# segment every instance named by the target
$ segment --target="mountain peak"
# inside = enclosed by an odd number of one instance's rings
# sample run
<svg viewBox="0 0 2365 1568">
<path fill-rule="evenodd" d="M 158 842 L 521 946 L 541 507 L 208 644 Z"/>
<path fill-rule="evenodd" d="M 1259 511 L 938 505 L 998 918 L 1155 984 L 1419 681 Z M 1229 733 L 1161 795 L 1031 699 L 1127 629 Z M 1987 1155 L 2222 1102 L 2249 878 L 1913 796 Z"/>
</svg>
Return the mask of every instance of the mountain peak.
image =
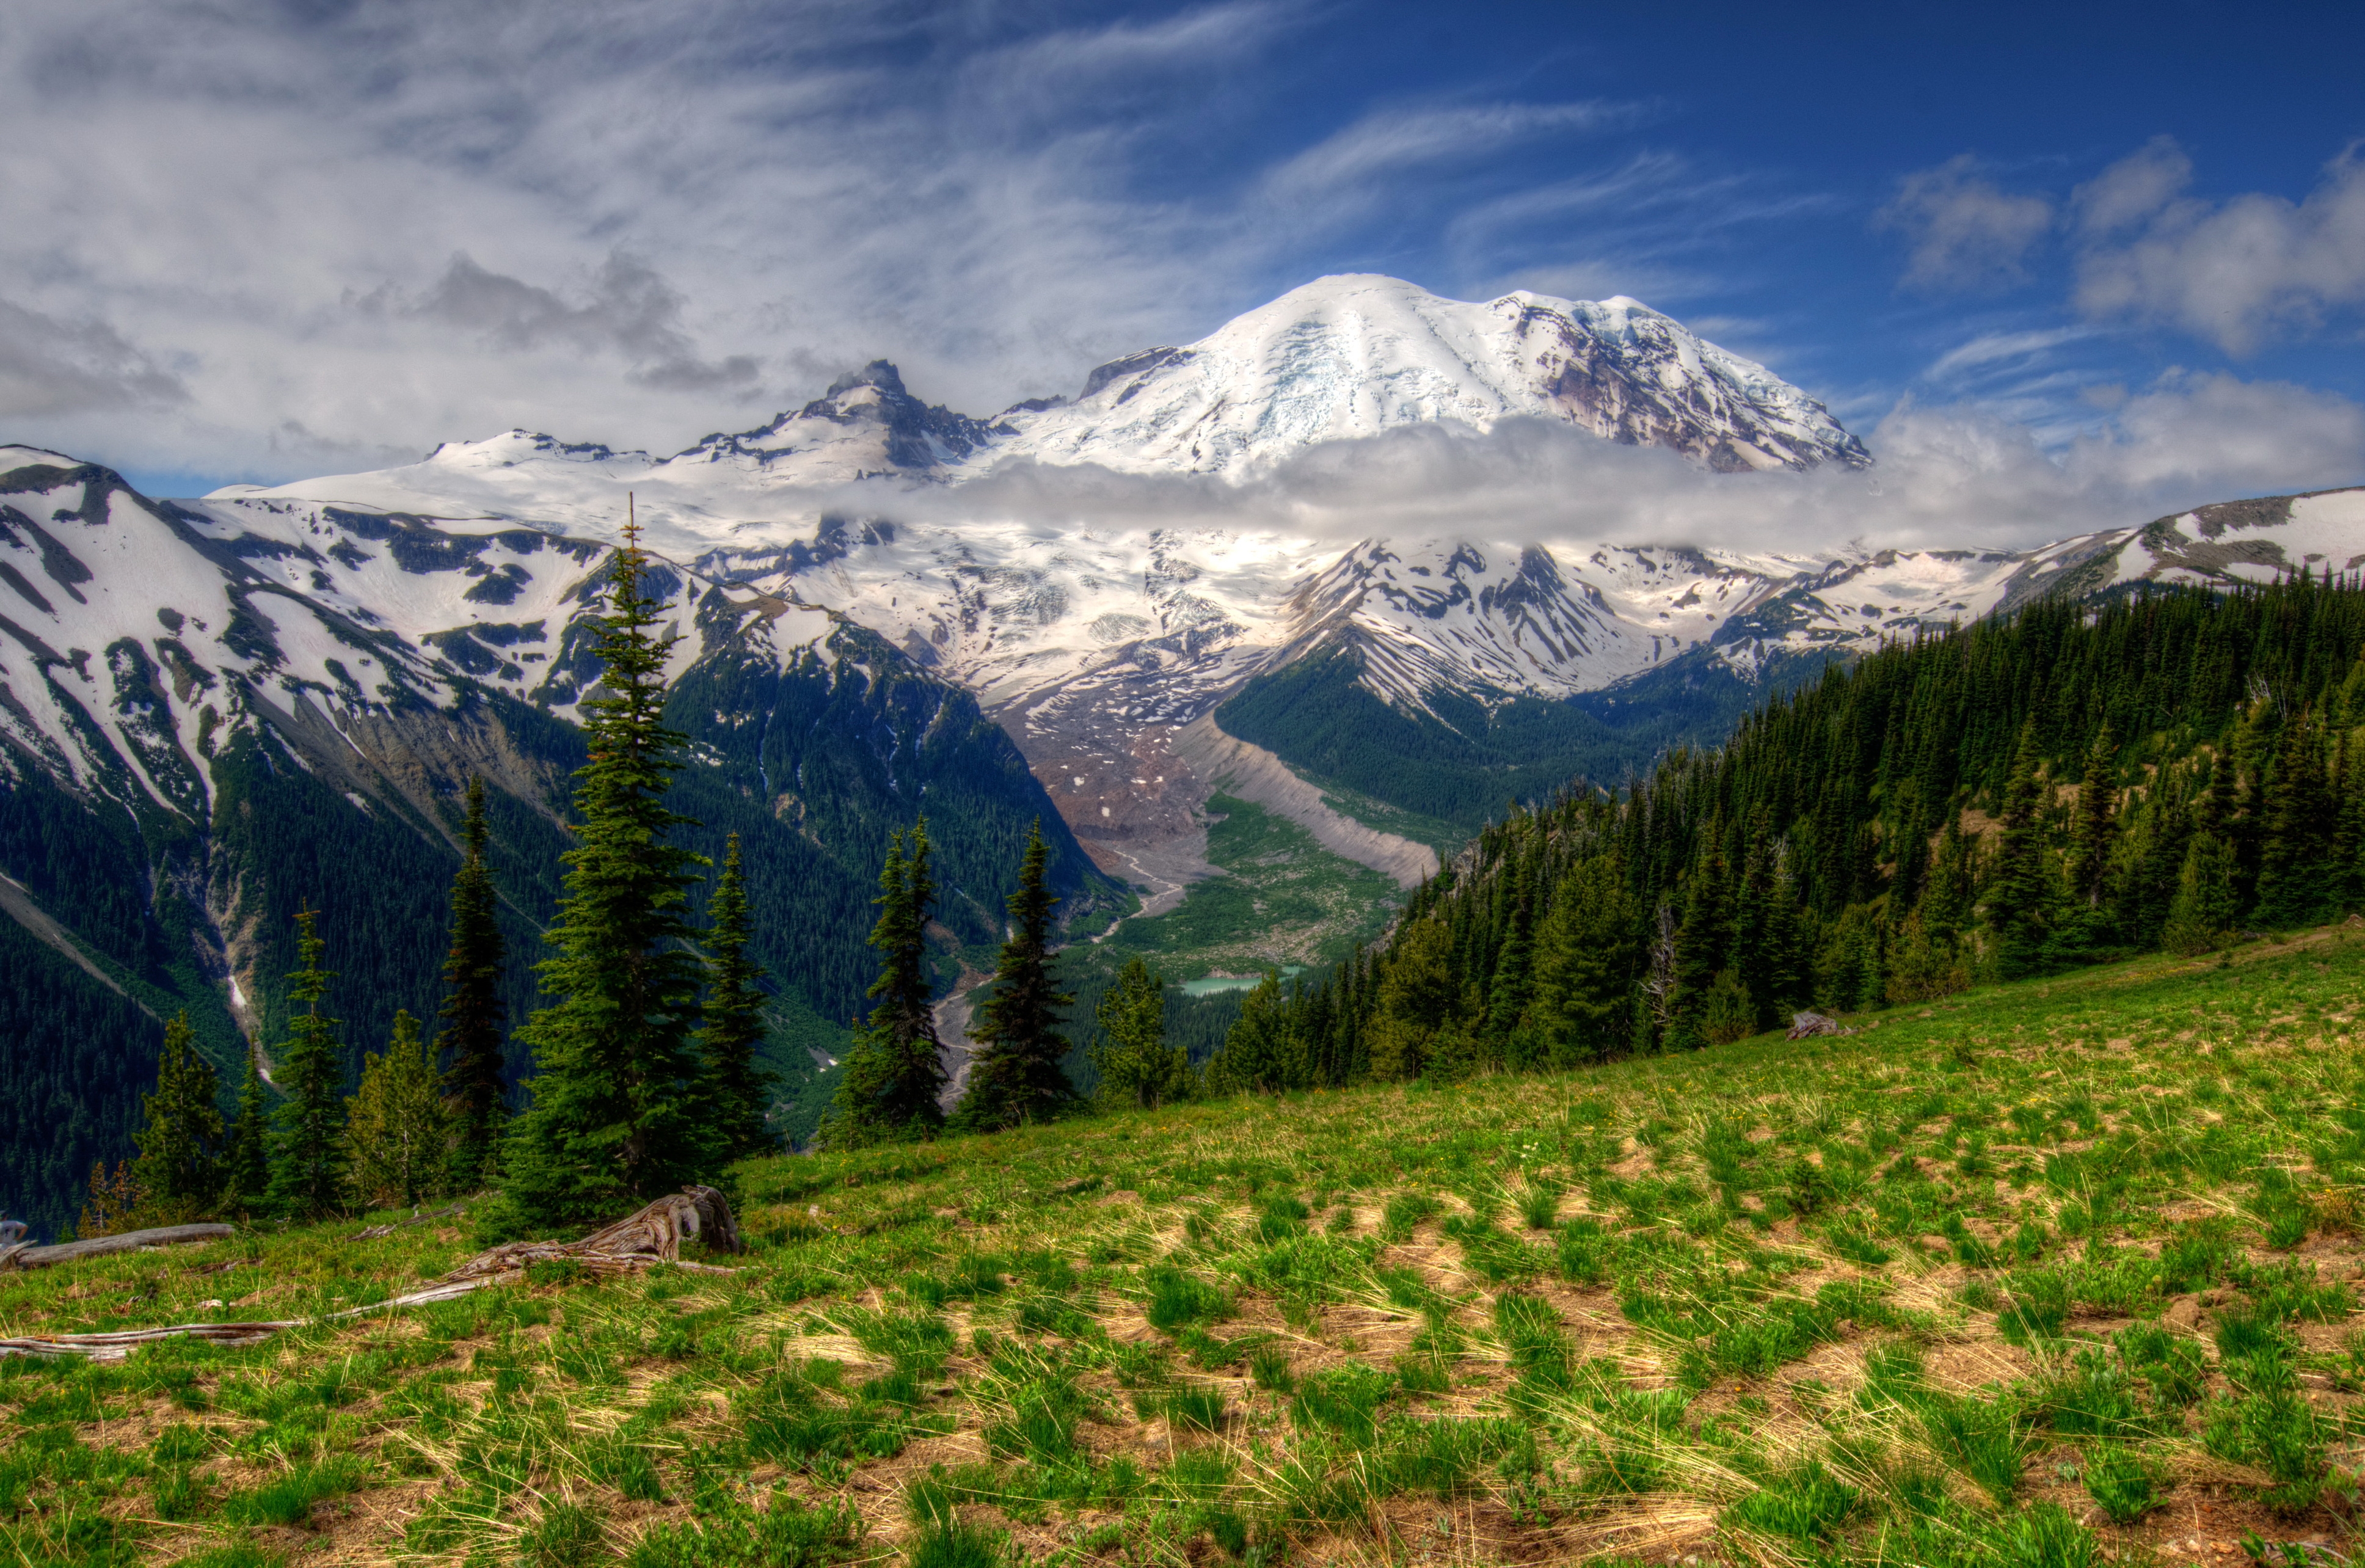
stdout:
<svg viewBox="0 0 2365 1568">
<path fill-rule="evenodd" d="M 884 394 L 900 397 L 908 395 L 897 366 L 887 359 L 874 359 L 860 369 L 841 374 L 826 389 L 824 397 L 833 398 L 860 386 L 873 386 Z"/>
<path fill-rule="evenodd" d="M 1017 439 L 996 447 L 1049 463 L 1090 463 L 1132 471 L 1248 473 L 1319 442 L 1368 437 L 1400 425 L 1451 421 L 1485 430 L 1505 418 L 1539 418 L 1568 422 L 1620 443 L 1666 446 L 1720 469 L 1805 468 L 1827 462 L 1864 467 L 1870 456 L 1820 402 L 1763 366 L 1707 342 L 1670 318 L 1627 296 L 1586 303 L 1519 290 L 1483 303 L 1453 300 L 1384 274 L 1350 274 L 1318 277 L 1236 318 L 1195 343 L 1142 351 L 1094 368 L 1075 403 L 1012 414 Z"/>
</svg>

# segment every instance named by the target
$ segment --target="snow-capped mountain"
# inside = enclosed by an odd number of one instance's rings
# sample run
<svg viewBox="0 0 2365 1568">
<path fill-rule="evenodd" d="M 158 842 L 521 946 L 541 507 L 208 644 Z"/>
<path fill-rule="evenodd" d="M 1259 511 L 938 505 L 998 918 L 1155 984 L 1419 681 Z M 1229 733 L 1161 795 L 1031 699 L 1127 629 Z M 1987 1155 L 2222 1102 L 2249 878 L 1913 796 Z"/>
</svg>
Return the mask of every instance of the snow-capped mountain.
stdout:
<svg viewBox="0 0 2365 1568">
<path fill-rule="evenodd" d="M 401 469 L 219 492 L 190 510 L 233 532 L 337 529 L 349 512 L 479 538 L 488 573 L 520 530 L 609 540 L 632 493 L 654 544 L 704 579 L 866 627 L 933 672 L 970 690 L 1005 725 L 1070 821 L 1109 858 L 1128 834 L 1184 831 L 1191 820 L 1187 771 L 1160 738 L 1205 716 L 1228 694 L 1318 652 L 1352 648 L 1363 686 L 1402 711 L 1429 712 L 1431 695 L 1564 698 L 1702 661 L 1748 680 L 1785 655 L 1866 647 L 1900 632 L 1973 619 L 2059 587 L 2091 591 L 2142 577 L 2222 577 L 2329 556 L 2315 532 L 2350 528 L 2334 497 L 2107 534 L 2079 535 L 2037 552 L 1713 550 L 1567 539 L 1378 538 L 1352 544 L 1258 526 L 1149 527 L 1015 520 L 1001 503 L 963 511 L 964 486 L 1027 465 L 1204 476 L 1220 494 L 1322 442 L 1351 442 L 1410 425 L 1556 420 L 1615 442 L 1665 447 L 1724 470 L 1868 464 L 1866 452 L 1812 397 L 1634 301 L 1574 302 L 1519 292 L 1485 303 L 1448 300 L 1384 276 L 1317 279 L 1185 346 L 1146 349 L 1093 370 L 1074 398 L 1035 399 L 982 420 L 925 403 L 877 361 L 756 431 L 712 436 L 666 458 L 518 431 L 445 447 Z M 559 694 L 506 631 L 410 623 L 410 611 L 373 606 L 373 582 L 303 563 L 427 655 L 536 701 Z"/>
<path fill-rule="evenodd" d="M 1150 349 L 1093 370 L 1075 401 L 1004 414 L 1014 432 L 993 451 L 1058 464 L 1094 463 L 1120 471 L 1238 474 L 1256 470 L 1316 442 L 1364 438 L 1404 425 L 1452 420 L 1483 430 L 1506 418 L 1561 419 L 1608 440 L 1675 449 L 1721 470 L 1869 464 L 1869 454 L 1818 402 L 1760 365 L 1709 343 L 1672 319 L 1628 297 L 1577 303 L 1519 291 L 1483 304 L 1447 300 L 1392 277 L 1351 275 L 1319 279 L 1240 317 L 1193 345 Z"/>
</svg>

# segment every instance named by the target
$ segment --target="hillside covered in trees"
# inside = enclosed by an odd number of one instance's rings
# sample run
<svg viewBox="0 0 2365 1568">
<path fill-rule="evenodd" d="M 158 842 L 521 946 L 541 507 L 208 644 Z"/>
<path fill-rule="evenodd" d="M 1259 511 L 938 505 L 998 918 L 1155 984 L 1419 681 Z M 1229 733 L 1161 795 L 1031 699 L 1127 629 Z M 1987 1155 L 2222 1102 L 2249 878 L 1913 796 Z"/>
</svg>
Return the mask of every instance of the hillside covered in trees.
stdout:
<svg viewBox="0 0 2365 1568">
<path fill-rule="evenodd" d="M 1390 941 L 1317 980 L 1254 996 L 1209 1070 L 1213 1082 L 1264 1089 L 1571 1065 L 1743 1037 L 1810 1006 L 1840 1011 L 1930 1000 L 1983 979 L 2012 979 L 2159 948 L 2202 952 L 2246 927 L 2289 928 L 2333 917 L 2365 900 L 2365 593 L 2354 581 L 2300 577 L 2269 588 L 2154 592 L 2108 604 L 2042 601 L 2010 618 L 1899 643 L 1760 709 L 1721 750 L 1676 752 L 1621 799 L 1589 790 L 1510 814 L 1416 893 Z"/>
</svg>

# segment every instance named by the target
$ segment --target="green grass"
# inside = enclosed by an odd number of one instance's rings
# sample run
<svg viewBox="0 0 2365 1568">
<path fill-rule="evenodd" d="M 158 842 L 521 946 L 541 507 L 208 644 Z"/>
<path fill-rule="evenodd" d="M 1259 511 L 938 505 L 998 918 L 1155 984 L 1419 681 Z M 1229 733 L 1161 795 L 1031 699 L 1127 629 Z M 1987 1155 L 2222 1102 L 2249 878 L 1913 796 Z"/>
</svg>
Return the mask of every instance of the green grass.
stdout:
<svg viewBox="0 0 2365 1568">
<path fill-rule="evenodd" d="M 2182 1562 L 2201 1508 L 2210 1540 L 2333 1539 L 2355 1511 L 2365 1355 L 2351 1274 L 2365 1160 L 2365 1076 L 2351 1022 L 2365 984 L 2365 943 L 2337 930 L 2194 964 L 2159 958 L 1863 1019 L 1857 1036 L 1793 1043 L 1769 1037 L 1573 1075 L 1208 1103 L 926 1146 L 756 1162 L 739 1170 L 752 1251 L 729 1276 L 662 1270 L 623 1282 L 547 1269 L 522 1285 L 229 1350 L 167 1341 L 114 1364 L 0 1362 L 0 1562 L 289 1566 L 313 1561 L 689 1568 L 692 1564 L 1557 1561 L 1650 1549 L 1651 1559 L 1922 1564 Z M 358 1222 L 0 1278 L 0 1333 L 304 1316 L 382 1299 L 469 1256 L 465 1220 L 349 1244 Z"/>
</svg>

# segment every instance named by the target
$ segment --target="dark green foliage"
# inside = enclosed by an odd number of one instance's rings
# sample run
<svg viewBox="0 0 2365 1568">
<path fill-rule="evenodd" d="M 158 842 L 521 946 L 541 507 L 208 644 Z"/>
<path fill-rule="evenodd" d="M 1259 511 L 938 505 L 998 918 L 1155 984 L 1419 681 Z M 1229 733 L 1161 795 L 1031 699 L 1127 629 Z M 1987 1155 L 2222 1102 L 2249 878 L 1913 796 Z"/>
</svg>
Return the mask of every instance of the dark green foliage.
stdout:
<svg viewBox="0 0 2365 1568">
<path fill-rule="evenodd" d="M 464 857 L 451 893 L 451 939 L 443 971 L 445 991 L 434 1048 L 445 1059 L 444 1086 L 452 1103 L 454 1136 L 449 1181 L 455 1191 L 473 1191 L 497 1173 L 499 1138 L 507 1110 L 504 1077 L 507 1009 L 503 995 L 504 946 L 499 922 L 499 897 L 486 856 L 488 831 L 483 779 L 470 777 L 461 836 Z"/>
<path fill-rule="evenodd" d="M 707 1161 L 695 1120 L 695 1070 L 689 1046 L 700 976 L 685 908 L 703 858 L 668 840 L 688 819 L 663 804 L 667 781 L 679 764 L 680 736 L 661 722 L 668 639 L 656 634 L 658 606 L 645 588 L 646 558 L 631 531 L 609 562 L 606 610 L 598 622 L 601 695 L 583 702 L 590 758 L 577 771 L 575 846 L 562 857 L 567 874 L 558 921 L 546 936 L 558 954 L 538 965 L 544 991 L 558 1000 L 536 1013 L 521 1034 L 535 1053 L 531 1107 L 513 1125 L 507 1143 L 505 1196 L 522 1224 L 538 1228 L 600 1220 L 701 1176 Z"/>
<path fill-rule="evenodd" d="M 880 954 L 880 969 L 869 992 L 876 1004 L 849 1052 L 824 1135 L 835 1147 L 855 1147 L 925 1136 L 944 1124 L 937 1098 L 945 1081 L 926 971 L 926 931 L 936 894 L 925 818 L 921 819 L 906 836 L 900 832 L 891 836 L 874 902 L 881 911 L 869 940 Z"/>
<path fill-rule="evenodd" d="M 305 1009 L 289 1019 L 287 1038 L 281 1048 L 276 1081 L 286 1099 L 275 1114 L 277 1136 L 272 1148 L 267 1205 L 284 1215 L 310 1220 L 341 1211 L 344 1205 L 344 1058 L 336 1037 L 337 1020 L 319 1011 L 333 974 L 319 968 L 326 944 L 317 934 L 315 913 L 308 911 L 297 914 L 299 969 L 289 977 L 291 1001 Z"/>
<path fill-rule="evenodd" d="M 235 1117 L 230 1127 L 221 1170 L 224 1208 L 246 1213 L 260 1206 L 267 1191 L 270 1174 L 268 1134 L 271 1116 L 259 1068 L 260 1052 L 251 1047 L 247 1052 Z"/>
<path fill-rule="evenodd" d="M 131 1169 L 141 1193 L 141 1218 L 156 1224 L 184 1223 L 211 1213 L 222 1192 L 219 1159 L 226 1132 L 218 1103 L 219 1089 L 213 1067 L 191 1048 L 192 1032 L 185 1013 L 165 1025 L 156 1091 L 145 1099 L 146 1124 L 135 1137 L 141 1154 Z"/>
<path fill-rule="evenodd" d="M 1075 997 L 1058 989 L 1050 949 L 1053 908 L 1058 904 L 1046 881 L 1047 849 L 1038 823 L 1030 834 L 1016 890 L 1007 901 L 1011 933 L 1003 946 L 991 991 L 970 1036 L 980 1048 L 972 1055 L 966 1092 L 951 1125 L 959 1130 L 990 1131 L 1052 1118 L 1074 1103 L 1077 1096 L 1060 1064 L 1070 1047 L 1060 1029 L 1063 1010 Z"/>
<path fill-rule="evenodd" d="M 133 1001 L 92 976 L 12 919 L 0 918 L 0 969 L 8 978 L 0 987 L 0 1070 L 10 1088 L 0 1099 L 0 1179 L 10 1216 L 27 1221 L 35 1238 L 54 1239 L 70 1226 L 92 1164 L 129 1154 L 139 1120 L 140 1093 L 150 1081 L 161 1045 L 162 1025 Z"/>
<path fill-rule="evenodd" d="M 1093 1013 L 1100 1035 L 1087 1048 L 1088 1059 L 1099 1074 L 1101 1093 L 1115 1103 L 1151 1108 L 1187 1091 L 1189 1058 L 1185 1048 L 1166 1044 L 1167 995 L 1164 981 L 1138 956 L 1129 959 Z"/>
<path fill-rule="evenodd" d="M 1675 752 L 1617 800 L 1583 787 L 1484 829 L 1466 856 L 1413 892 L 1386 948 L 1250 1001 L 1209 1079 L 1211 1088 L 1275 1088 L 1564 1066 L 1633 1050 L 1681 1049 L 1777 1025 L 1804 1005 L 1842 1012 L 1933 1000 L 1979 980 L 2052 972 L 2158 946 L 2202 951 L 2248 921 L 2296 924 L 2365 902 L 2365 768 L 2348 740 L 2365 722 L 2365 588 L 2303 576 L 2260 589 L 2159 591 L 2090 606 L 2039 600 L 2012 617 L 1892 645 L 1759 708 L 1719 753 Z"/>
<path fill-rule="evenodd" d="M 724 1163 L 773 1149 L 778 1144 L 766 1125 L 769 1096 L 778 1077 L 759 1065 L 756 1052 L 765 1038 L 763 972 L 748 954 L 749 910 L 743 872 L 740 837 L 734 833 L 728 839 L 722 871 L 709 903 L 708 982 L 699 1038 L 701 1089 L 707 1136 L 715 1142 L 715 1160 Z"/>
</svg>

